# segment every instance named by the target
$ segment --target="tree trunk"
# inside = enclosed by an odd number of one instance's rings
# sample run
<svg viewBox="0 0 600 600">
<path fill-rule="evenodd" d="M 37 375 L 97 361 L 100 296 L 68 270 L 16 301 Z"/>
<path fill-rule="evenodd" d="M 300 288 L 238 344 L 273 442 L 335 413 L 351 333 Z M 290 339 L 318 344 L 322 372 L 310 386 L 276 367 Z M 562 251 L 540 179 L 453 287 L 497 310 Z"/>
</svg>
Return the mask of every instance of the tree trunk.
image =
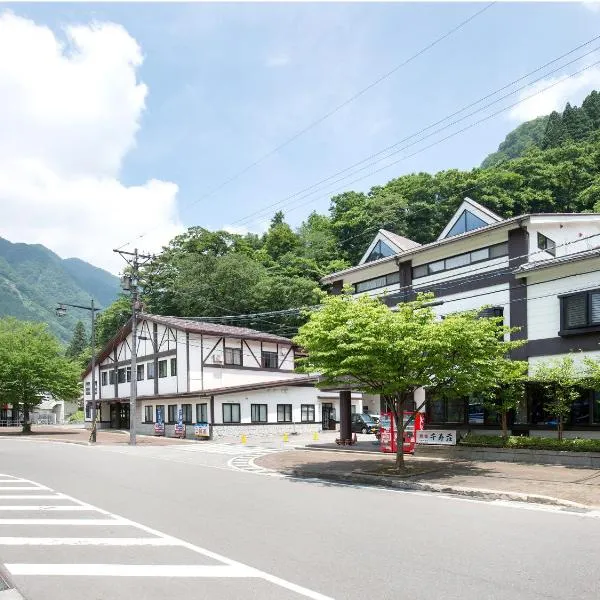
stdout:
<svg viewBox="0 0 600 600">
<path fill-rule="evenodd" d="M 28 403 L 24 403 L 23 406 L 24 420 L 22 432 L 24 434 L 30 434 L 31 432 L 30 411 Z"/>
<path fill-rule="evenodd" d="M 502 436 L 505 440 L 507 439 L 508 435 L 507 412 L 503 411 L 501 414 Z"/>
<path fill-rule="evenodd" d="M 561 441 L 563 440 L 563 423 L 562 416 L 558 416 L 558 440 Z"/>
<path fill-rule="evenodd" d="M 403 412 L 404 414 L 405 397 L 400 395 L 396 397 L 395 406 L 396 432 L 396 459 L 395 464 L 397 472 L 400 472 L 405 469 L 403 446 L 404 423 Z"/>
</svg>

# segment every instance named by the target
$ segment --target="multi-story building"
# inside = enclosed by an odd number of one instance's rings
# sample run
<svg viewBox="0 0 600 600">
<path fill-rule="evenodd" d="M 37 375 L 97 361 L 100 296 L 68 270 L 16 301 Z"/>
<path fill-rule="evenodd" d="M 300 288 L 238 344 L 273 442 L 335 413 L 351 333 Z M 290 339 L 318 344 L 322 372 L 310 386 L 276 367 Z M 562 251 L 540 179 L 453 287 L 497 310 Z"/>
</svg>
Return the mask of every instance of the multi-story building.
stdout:
<svg viewBox="0 0 600 600">
<path fill-rule="evenodd" d="M 529 340 L 515 355 L 529 362 L 531 373 L 538 362 L 571 354 L 579 362 L 583 356 L 600 357 L 600 214 L 530 214 L 504 219 L 467 197 L 434 242 L 422 245 L 384 230 L 378 232 L 357 266 L 327 276 L 321 281 L 329 285 L 332 293 L 339 293 L 344 285 L 352 285 L 356 294 L 380 295 L 388 305 L 394 306 L 420 292 L 432 292 L 441 303 L 434 309 L 439 316 L 454 312 L 490 306 L 492 314 L 503 316 L 505 324 L 521 329 L 515 337 Z M 498 416 L 484 409 L 476 397 L 459 400 L 427 401 L 427 426 L 452 426 L 459 429 L 477 428 L 494 430 L 498 428 Z M 511 417 L 512 428 L 538 432 L 555 427 L 554 418 L 542 411 L 543 397 L 541 389 L 531 384 L 528 388 L 527 407 Z M 567 427 L 572 433 L 586 429 L 592 436 L 597 427 L 600 436 L 600 395 L 592 390 L 582 390 L 579 399 L 574 403 Z M 419 405 L 425 394 L 421 389 L 416 400 Z"/>
<path fill-rule="evenodd" d="M 337 399 L 334 394 L 320 392 L 314 386 L 317 378 L 295 373 L 295 347 L 288 338 L 250 329 L 171 317 L 143 314 L 137 322 L 137 405 L 136 428 L 139 433 L 153 434 L 159 411 L 163 416 L 167 436 L 172 435 L 181 410 L 184 424 L 190 425 L 201 422 L 211 424 L 214 435 L 264 434 L 268 433 L 314 431 L 322 428 L 322 413 L 330 415 Z M 96 381 L 97 421 L 100 428 L 129 429 L 130 411 L 132 330 L 129 321 L 97 356 Z M 84 374 L 85 419 L 91 422 L 91 366 Z M 354 395 L 355 410 L 362 410 L 361 395 Z M 192 427 L 187 427 L 188 438 L 193 435 Z"/>
</svg>

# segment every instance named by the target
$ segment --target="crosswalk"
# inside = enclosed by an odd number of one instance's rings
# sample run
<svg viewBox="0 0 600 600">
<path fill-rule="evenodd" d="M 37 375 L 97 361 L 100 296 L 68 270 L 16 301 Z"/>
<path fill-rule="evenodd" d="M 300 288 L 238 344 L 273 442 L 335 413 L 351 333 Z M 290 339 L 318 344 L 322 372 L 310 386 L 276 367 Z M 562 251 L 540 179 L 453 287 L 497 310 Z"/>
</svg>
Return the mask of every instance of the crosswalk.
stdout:
<svg viewBox="0 0 600 600">
<path fill-rule="evenodd" d="M 25 478 L 0 474 L 0 558 L 5 570 L 30 600 L 79 597 L 83 579 L 94 578 L 95 598 L 128 599 L 132 597 L 172 597 L 174 579 L 182 582 L 178 590 L 178 597 L 196 598 L 198 589 L 193 582 L 203 580 L 217 598 L 259 597 L 268 598 L 286 598 L 305 597 L 317 600 L 331 600 L 324 595 L 259 570 L 206 549 L 117 515 Z M 134 591 L 130 585 L 124 587 L 117 584 L 125 578 L 138 583 Z M 233 587 L 236 580 L 241 580 L 243 587 Z M 53 585 L 57 591 L 57 596 L 50 595 Z M 218 589 L 210 586 L 220 585 L 224 586 Z"/>
</svg>

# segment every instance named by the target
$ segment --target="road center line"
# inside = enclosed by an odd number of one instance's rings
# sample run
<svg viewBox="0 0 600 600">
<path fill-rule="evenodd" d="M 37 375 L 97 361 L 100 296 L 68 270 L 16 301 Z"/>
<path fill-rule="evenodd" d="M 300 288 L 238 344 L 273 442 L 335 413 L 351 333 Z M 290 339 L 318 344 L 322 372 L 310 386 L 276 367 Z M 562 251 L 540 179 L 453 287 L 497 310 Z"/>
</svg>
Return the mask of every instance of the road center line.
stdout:
<svg viewBox="0 0 600 600">
<path fill-rule="evenodd" d="M 124 577 L 169 577 L 238 578 L 261 577 L 252 568 L 241 566 L 219 565 L 168 565 L 106 564 L 38 564 L 19 563 L 5 565 L 12 575 L 73 576 L 101 576 Z"/>
</svg>

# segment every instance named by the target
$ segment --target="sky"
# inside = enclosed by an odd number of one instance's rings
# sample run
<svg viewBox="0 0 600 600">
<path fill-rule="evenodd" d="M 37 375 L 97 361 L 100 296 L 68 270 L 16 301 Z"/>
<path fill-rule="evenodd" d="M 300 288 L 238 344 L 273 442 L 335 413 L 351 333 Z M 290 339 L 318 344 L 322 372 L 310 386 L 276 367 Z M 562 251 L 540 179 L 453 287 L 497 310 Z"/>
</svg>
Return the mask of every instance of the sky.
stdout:
<svg viewBox="0 0 600 600">
<path fill-rule="evenodd" d="M 352 3 L 176 4 L 0 3 L 0 201 L 3 207 L 0 235 L 13 242 L 41 243 L 65 258 L 75 256 L 116 273 L 125 265 L 112 250 L 116 247 L 154 252 L 187 227 L 194 225 L 243 233 L 265 231 L 274 212 L 282 208 L 290 225 L 297 226 L 314 210 L 326 214 L 331 196 L 348 190 L 364 191 L 408 172 L 477 167 L 518 123 L 580 101 L 600 84 L 600 49 L 551 75 L 548 71 L 600 45 L 600 40 L 503 92 L 517 92 L 490 108 L 438 132 L 448 121 L 416 137 L 408 137 L 580 45 L 599 34 L 600 5 L 592 3 L 497 3 L 403 66 L 405 61 L 485 7 L 486 3 Z M 405 138 L 393 158 L 333 177 L 337 173 Z M 502 108 L 506 111 L 449 138 L 441 139 Z M 329 113 L 389 72 L 394 72 L 326 118 Z M 543 92 L 550 85 L 583 67 L 587 70 Z M 541 81 L 515 91 L 539 76 Z"/>
</svg>

